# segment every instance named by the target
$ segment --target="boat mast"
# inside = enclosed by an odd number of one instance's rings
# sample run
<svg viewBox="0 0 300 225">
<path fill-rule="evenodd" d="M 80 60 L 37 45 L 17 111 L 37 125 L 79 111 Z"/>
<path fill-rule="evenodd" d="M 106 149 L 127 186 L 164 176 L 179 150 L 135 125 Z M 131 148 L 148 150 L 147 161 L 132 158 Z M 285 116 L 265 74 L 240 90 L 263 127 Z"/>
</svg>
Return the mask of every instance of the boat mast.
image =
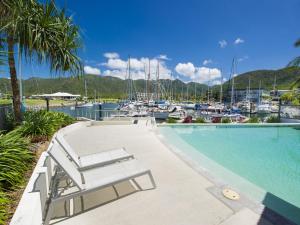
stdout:
<svg viewBox="0 0 300 225">
<path fill-rule="evenodd" d="M 274 89 L 274 93 L 275 95 L 276 85 L 276 74 L 274 78 L 273 91 Z"/>
<path fill-rule="evenodd" d="M 210 98 L 210 86 L 209 88 L 210 82 L 210 67 L 209 69 L 209 73 L 208 86 L 208 94 L 207 101 L 209 104 Z"/>
<path fill-rule="evenodd" d="M 220 103 L 222 103 L 222 101 L 223 95 L 222 97 L 223 91 L 223 78 L 222 69 L 221 72 L 221 77 L 220 90 Z"/>
<path fill-rule="evenodd" d="M 196 90 L 196 83 L 195 81 L 194 90 L 194 94 L 195 104 L 197 102 L 196 99 L 197 96 L 195 95 L 197 95 Z"/>
<path fill-rule="evenodd" d="M 148 92 L 147 90 L 148 94 L 146 95 L 150 95 L 150 73 L 151 75 L 150 71 L 151 73 L 150 69 L 151 65 L 150 67 L 150 57 L 148 63 L 149 63 L 148 74 Z M 151 96 L 148 96 L 148 104 L 150 99 L 149 97 Z"/>
<path fill-rule="evenodd" d="M 156 79 L 156 95 L 157 101 L 158 101 L 160 97 L 159 92 L 159 60 L 157 63 Z"/>
<path fill-rule="evenodd" d="M 261 102 L 261 79 L 259 82 L 259 96 L 258 100 L 259 102 L 258 103 L 260 106 Z"/>
<path fill-rule="evenodd" d="M 84 81 L 85 89 L 85 96 L 87 100 L 87 84 L 86 80 L 84 80 L 85 82 Z"/>
<path fill-rule="evenodd" d="M 181 101 L 185 100 L 184 99 L 184 98 L 183 95 L 184 97 L 183 92 L 183 87 L 184 85 L 182 81 L 182 83 L 181 96 Z"/>
<path fill-rule="evenodd" d="M 186 96 L 186 101 L 190 100 L 189 99 L 188 94 L 188 88 L 189 88 L 187 83 Z"/>
<path fill-rule="evenodd" d="M 234 83 L 235 69 L 235 58 L 233 58 L 232 64 L 232 68 L 231 72 L 232 80 L 231 95 L 231 107 L 234 103 Z"/>
<path fill-rule="evenodd" d="M 130 61 L 130 57 L 129 55 L 128 62 L 128 75 L 129 89 L 129 100 L 132 101 L 132 89 L 131 78 L 131 74 Z"/>
<path fill-rule="evenodd" d="M 251 83 L 250 76 L 249 74 L 248 87 L 248 101 L 251 102 Z"/>
<path fill-rule="evenodd" d="M 144 67 L 145 81 L 145 99 L 143 100 L 148 100 L 148 89 L 147 84 L 148 86 L 147 77 L 146 69 L 146 65 L 144 62 Z"/>
</svg>

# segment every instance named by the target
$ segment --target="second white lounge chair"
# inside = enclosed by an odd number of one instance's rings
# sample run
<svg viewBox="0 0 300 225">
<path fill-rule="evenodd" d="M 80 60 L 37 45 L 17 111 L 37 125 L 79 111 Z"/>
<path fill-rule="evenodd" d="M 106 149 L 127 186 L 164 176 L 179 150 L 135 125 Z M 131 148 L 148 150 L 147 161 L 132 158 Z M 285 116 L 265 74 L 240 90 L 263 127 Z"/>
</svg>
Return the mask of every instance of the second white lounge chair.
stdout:
<svg viewBox="0 0 300 225">
<path fill-rule="evenodd" d="M 72 192 L 64 195 L 64 192 L 60 192 L 53 189 L 49 201 L 49 206 L 44 220 L 44 224 L 48 224 L 51 218 L 53 211 L 54 203 L 65 201 L 67 201 L 76 197 L 110 186 L 112 186 L 122 181 L 131 180 L 140 188 L 134 179 L 139 176 L 148 175 L 154 189 L 156 185 L 154 180 L 150 169 L 145 169 L 136 159 L 124 161 L 119 163 L 108 165 L 109 166 L 95 168 L 83 171 L 79 171 L 75 164 L 68 158 L 65 152 L 60 145 L 55 141 L 52 146 L 47 151 L 50 157 L 53 159 L 60 169 L 64 171 L 66 175 L 78 189 L 78 191 Z"/>
<path fill-rule="evenodd" d="M 79 156 L 67 142 L 61 133 L 58 132 L 55 137 L 55 139 L 61 146 L 72 160 L 77 165 L 78 169 L 82 171 L 97 167 L 105 166 L 106 165 L 124 160 L 131 159 L 135 158 L 134 157 L 133 155 L 128 153 L 124 148 L 110 150 L 102 152 L 87 155 L 81 156 Z"/>
</svg>

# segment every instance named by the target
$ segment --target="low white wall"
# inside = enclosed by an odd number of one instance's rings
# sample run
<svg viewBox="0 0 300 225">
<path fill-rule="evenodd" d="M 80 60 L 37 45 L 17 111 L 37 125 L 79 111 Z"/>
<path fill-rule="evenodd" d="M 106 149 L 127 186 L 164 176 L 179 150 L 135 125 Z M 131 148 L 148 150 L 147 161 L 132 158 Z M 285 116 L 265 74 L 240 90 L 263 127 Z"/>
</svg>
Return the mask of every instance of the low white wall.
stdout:
<svg viewBox="0 0 300 225">
<path fill-rule="evenodd" d="M 44 195 L 48 195 L 48 188 L 46 188 L 49 183 L 48 178 L 46 174 L 48 169 L 44 167 L 45 161 L 48 155 L 45 151 L 39 159 L 35 168 L 24 191 L 16 210 L 11 220 L 10 225 L 42 225 L 42 212 L 45 204 L 46 196 Z M 44 193 L 35 190 L 44 188 Z M 39 182 L 39 178 L 45 181 L 46 182 Z"/>
</svg>

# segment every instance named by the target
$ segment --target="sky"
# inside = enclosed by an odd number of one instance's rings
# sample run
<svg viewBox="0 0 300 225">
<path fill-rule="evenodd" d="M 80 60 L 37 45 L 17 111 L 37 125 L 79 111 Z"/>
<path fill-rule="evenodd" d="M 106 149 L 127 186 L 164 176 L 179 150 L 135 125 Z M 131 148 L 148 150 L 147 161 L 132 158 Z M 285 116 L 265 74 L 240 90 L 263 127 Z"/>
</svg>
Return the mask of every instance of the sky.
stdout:
<svg viewBox="0 0 300 225">
<path fill-rule="evenodd" d="M 131 75 L 133 79 L 145 78 L 145 71 L 149 72 L 149 60 L 151 77 L 154 80 L 157 69 L 161 78 L 179 78 L 186 82 L 191 81 L 210 84 L 217 84 L 229 78 L 233 57 L 237 62 L 236 74 L 259 69 L 278 69 L 286 66 L 289 61 L 300 54 L 300 48 L 295 48 L 293 44 L 300 36 L 300 0 L 294 0 L 165 0 L 117 0 L 111 1 L 81 0 L 57 0 L 57 4 L 61 7 L 66 7 L 68 14 L 73 16 L 75 23 L 80 26 L 84 47 L 79 51 L 79 55 L 84 63 L 85 72 L 99 76 L 115 76 L 125 79 L 128 63 L 128 59 L 130 55 Z M 33 76 L 47 77 L 52 76 L 47 66 L 23 61 L 22 76 L 26 78 Z"/>
</svg>

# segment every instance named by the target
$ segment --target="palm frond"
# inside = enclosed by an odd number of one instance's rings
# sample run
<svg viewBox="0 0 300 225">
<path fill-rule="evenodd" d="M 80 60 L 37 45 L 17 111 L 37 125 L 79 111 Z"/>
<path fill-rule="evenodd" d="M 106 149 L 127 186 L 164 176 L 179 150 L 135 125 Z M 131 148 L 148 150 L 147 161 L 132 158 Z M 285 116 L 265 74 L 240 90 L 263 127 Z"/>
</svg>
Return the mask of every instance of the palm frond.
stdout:
<svg viewBox="0 0 300 225">
<path fill-rule="evenodd" d="M 76 76 L 82 74 L 83 68 L 80 58 L 77 55 L 77 51 L 81 46 L 79 31 L 79 27 L 73 24 L 72 17 L 65 15 L 65 10 L 59 10 L 56 6 L 53 0 L 42 4 L 35 0 L 2 0 L 0 4 L 0 26 L 0 32 L 9 33 L 16 37 L 16 42 L 19 42 L 21 53 L 28 59 L 36 58 L 38 62 L 48 62 L 51 70 L 57 72 L 68 72 L 72 75 Z"/>
<path fill-rule="evenodd" d="M 295 42 L 295 46 L 298 47 L 300 46 L 300 39 L 299 39 Z"/>
<path fill-rule="evenodd" d="M 300 56 L 295 58 L 291 61 L 290 61 L 286 67 L 299 67 L 300 65 Z"/>
</svg>

